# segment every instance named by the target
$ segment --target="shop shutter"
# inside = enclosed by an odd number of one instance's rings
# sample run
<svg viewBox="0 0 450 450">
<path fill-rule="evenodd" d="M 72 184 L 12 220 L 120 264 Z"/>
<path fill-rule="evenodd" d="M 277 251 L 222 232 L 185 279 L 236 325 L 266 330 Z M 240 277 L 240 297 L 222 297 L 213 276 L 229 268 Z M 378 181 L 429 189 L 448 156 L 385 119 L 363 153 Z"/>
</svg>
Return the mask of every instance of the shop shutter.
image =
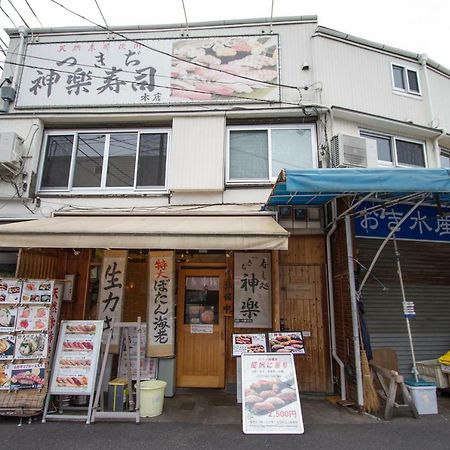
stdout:
<svg viewBox="0 0 450 450">
<path fill-rule="evenodd" d="M 406 295 L 408 300 L 415 303 L 416 318 L 410 320 L 417 361 L 436 358 L 450 350 L 450 244 L 398 241 Z M 363 300 L 365 311 L 365 317 L 371 338 L 373 348 L 393 348 L 397 353 L 400 371 L 405 375 L 410 374 L 412 362 L 405 320 L 403 316 L 402 299 L 393 245 L 391 241 L 385 248 L 374 269 L 373 273 L 386 288 L 371 277 L 363 291 Z M 357 239 L 358 261 L 367 268 L 382 241 L 373 239 Z M 365 269 L 362 269 L 359 279 L 363 277 Z"/>
</svg>

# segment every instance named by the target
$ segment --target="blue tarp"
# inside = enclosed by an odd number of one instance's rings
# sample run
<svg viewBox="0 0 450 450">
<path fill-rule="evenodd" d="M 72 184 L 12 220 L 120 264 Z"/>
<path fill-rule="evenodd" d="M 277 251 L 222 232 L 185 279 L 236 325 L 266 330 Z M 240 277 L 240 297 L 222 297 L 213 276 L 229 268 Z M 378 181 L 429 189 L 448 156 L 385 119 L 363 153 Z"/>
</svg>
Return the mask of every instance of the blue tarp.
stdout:
<svg viewBox="0 0 450 450">
<path fill-rule="evenodd" d="M 315 169 L 287 170 L 281 174 L 266 204 L 267 206 L 282 205 L 318 205 L 326 203 L 337 196 L 370 193 L 392 194 L 385 197 L 394 197 L 408 193 L 421 192 L 443 194 L 441 199 L 444 203 L 450 201 L 450 170 L 446 169 L 408 168 L 379 168 L 375 169 L 337 168 L 329 168 L 325 169 Z"/>
</svg>

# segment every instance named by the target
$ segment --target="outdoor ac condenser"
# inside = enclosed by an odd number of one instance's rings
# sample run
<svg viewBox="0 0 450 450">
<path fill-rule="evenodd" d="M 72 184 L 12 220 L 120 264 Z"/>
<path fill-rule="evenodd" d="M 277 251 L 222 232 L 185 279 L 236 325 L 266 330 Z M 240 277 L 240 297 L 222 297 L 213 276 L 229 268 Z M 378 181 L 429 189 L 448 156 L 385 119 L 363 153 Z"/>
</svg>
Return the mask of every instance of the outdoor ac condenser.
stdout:
<svg viewBox="0 0 450 450">
<path fill-rule="evenodd" d="M 11 132 L 5 133 L 0 133 L 0 166 L 1 168 L 10 172 L 15 172 L 20 168 L 22 155 L 22 147 L 23 139 L 15 133 Z"/>
<path fill-rule="evenodd" d="M 343 167 L 377 167 L 377 149 L 375 140 L 342 134 L 338 134 L 331 139 L 331 157 L 332 167 L 342 168 Z"/>
</svg>

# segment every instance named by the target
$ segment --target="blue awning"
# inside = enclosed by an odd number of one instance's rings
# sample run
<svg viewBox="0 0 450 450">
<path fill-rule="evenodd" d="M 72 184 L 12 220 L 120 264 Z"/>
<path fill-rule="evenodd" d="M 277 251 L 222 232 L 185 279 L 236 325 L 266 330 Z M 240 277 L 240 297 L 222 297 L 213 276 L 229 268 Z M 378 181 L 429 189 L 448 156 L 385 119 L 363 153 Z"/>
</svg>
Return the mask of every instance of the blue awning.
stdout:
<svg viewBox="0 0 450 450">
<path fill-rule="evenodd" d="M 282 170 L 265 206 L 288 205 L 319 205 L 324 204 L 337 197 L 373 193 L 380 198 L 390 198 L 399 197 L 409 193 L 421 192 L 433 194 L 439 194 L 439 200 L 446 203 L 450 202 L 450 170 L 446 169 L 409 168 L 387 169 L 326 168 L 324 169 Z"/>
</svg>

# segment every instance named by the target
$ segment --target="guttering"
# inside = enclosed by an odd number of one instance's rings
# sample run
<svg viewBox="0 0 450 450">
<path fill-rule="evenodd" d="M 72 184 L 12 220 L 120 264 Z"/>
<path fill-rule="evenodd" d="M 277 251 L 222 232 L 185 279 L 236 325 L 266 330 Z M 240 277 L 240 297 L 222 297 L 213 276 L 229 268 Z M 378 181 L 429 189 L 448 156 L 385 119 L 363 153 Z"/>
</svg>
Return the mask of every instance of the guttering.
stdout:
<svg viewBox="0 0 450 450">
<path fill-rule="evenodd" d="M 428 58 L 426 54 L 420 54 L 418 57 L 418 61 L 420 64 L 422 68 L 424 76 L 427 93 L 427 97 L 429 109 L 430 117 L 430 126 L 432 126 L 435 119 L 433 104 L 432 99 L 428 74 L 427 67 L 427 62 Z"/>
<path fill-rule="evenodd" d="M 267 18 L 236 19 L 228 20 L 195 22 L 189 24 L 190 30 L 196 29 L 213 28 L 225 28 L 251 26 L 270 26 L 271 23 L 279 25 L 283 24 L 306 23 L 317 23 L 317 15 L 306 15 L 302 16 L 284 16 L 273 18 Z M 175 23 L 173 24 L 137 25 L 116 26 L 110 27 L 111 32 L 141 32 L 154 30 L 159 32 L 166 31 L 176 31 L 185 30 L 186 23 Z M 36 28 L 29 29 L 34 35 L 51 34 L 95 33 L 105 33 L 105 28 L 98 26 L 81 26 L 77 27 L 58 27 Z M 18 31 L 14 28 L 6 28 L 5 31 L 9 36 L 14 36 Z"/>
<path fill-rule="evenodd" d="M 333 278 L 333 274 L 331 252 L 331 236 L 335 231 L 337 227 L 336 215 L 336 200 L 333 200 L 332 204 L 333 224 L 326 236 L 327 267 L 328 298 L 329 304 L 330 330 L 332 356 L 339 366 L 340 370 L 340 376 L 341 398 L 342 402 L 347 400 L 346 393 L 345 368 L 344 364 L 337 354 L 336 343 L 335 315 L 334 304 Z"/>
</svg>

